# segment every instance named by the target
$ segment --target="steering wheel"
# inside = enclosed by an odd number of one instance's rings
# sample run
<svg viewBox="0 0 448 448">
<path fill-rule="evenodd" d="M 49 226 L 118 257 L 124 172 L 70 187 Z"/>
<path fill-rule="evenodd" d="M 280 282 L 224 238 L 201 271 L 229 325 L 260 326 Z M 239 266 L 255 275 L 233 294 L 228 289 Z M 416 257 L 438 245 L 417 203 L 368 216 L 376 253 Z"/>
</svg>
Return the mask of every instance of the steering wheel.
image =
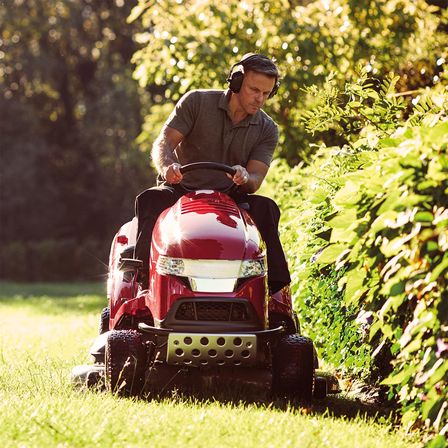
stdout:
<svg viewBox="0 0 448 448">
<path fill-rule="evenodd" d="M 192 163 L 184 165 L 180 167 L 180 172 L 183 174 L 192 171 L 202 169 L 221 171 L 229 174 L 234 177 L 236 170 L 232 167 L 225 164 L 213 162 L 195 162 L 197 163 Z M 235 190 L 239 187 L 233 183 L 230 187 L 220 190 L 225 193 Z M 196 191 L 187 187 L 181 182 L 183 188 L 189 191 Z"/>
</svg>

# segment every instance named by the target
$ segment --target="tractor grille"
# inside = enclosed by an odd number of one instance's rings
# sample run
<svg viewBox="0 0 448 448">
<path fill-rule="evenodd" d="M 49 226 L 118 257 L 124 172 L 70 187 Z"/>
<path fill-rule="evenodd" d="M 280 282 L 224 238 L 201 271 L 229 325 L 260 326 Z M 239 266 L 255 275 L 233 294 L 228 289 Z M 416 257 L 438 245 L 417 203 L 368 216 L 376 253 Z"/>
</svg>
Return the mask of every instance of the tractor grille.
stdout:
<svg viewBox="0 0 448 448">
<path fill-rule="evenodd" d="M 249 320 L 249 314 L 244 303 L 209 301 L 189 301 L 181 304 L 177 310 L 175 316 L 175 320 L 194 321 L 245 321 Z"/>
</svg>

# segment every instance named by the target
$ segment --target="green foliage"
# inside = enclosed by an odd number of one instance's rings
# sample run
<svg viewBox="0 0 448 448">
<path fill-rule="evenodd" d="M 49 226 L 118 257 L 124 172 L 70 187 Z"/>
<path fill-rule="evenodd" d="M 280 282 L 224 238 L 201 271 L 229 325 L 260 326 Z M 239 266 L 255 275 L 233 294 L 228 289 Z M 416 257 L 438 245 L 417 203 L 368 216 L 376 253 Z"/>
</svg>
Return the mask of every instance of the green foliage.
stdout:
<svg viewBox="0 0 448 448">
<path fill-rule="evenodd" d="M 408 64 L 419 64 L 420 71 L 427 75 L 415 88 L 432 83 L 437 71 L 436 60 L 446 55 L 447 36 L 437 30 L 444 19 L 434 13 L 435 9 L 422 0 L 409 3 L 402 0 L 363 1 L 337 0 L 321 0 L 306 2 L 252 0 L 246 1 L 233 0 L 217 3 L 210 0 L 166 0 L 155 2 L 151 0 L 140 0 L 130 16 L 130 22 L 141 22 L 145 31 L 135 36 L 142 47 L 133 58 L 137 65 L 135 76 L 141 86 L 157 85 L 164 89 L 158 101 L 175 101 L 184 93 L 193 88 L 223 88 L 230 66 L 248 52 L 258 51 L 276 58 L 283 76 L 280 91 L 267 105 L 267 111 L 281 126 L 279 153 L 293 163 L 303 159 L 309 161 L 314 148 L 308 144 L 314 139 L 305 132 L 301 119 L 302 113 L 314 105 L 313 95 L 304 95 L 300 88 L 312 85 L 322 88 L 328 75 L 333 72 L 334 82 L 338 85 L 351 78 L 360 64 L 373 75 L 380 77 L 402 66 L 410 84 L 416 75 L 406 72 Z M 334 132 L 322 134 L 325 141 L 335 142 Z"/>
<path fill-rule="evenodd" d="M 358 102 L 361 111 L 367 108 L 359 127 L 352 128 L 345 147 L 319 148 L 311 165 L 277 173 L 286 179 L 273 177 L 264 191 L 273 193 L 276 200 L 290 202 L 283 219 L 284 240 L 294 273 L 294 298 L 309 331 L 323 346 L 320 351 L 326 359 L 348 371 L 378 380 L 389 389 L 389 396 L 401 404 L 403 423 L 409 428 L 422 425 L 434 432 L 446 433 L 448 421 L 448 307 L 448 248 L 448 94 L 445 85 L 424 93 L 408 113 L 408 121 L 402 121 L 392 111 L 401 104 L 394 102 L 393 82 L 386 82 L 373 99 L 370 94 L 371 82 L 365 78 L 360 82 L 339 91 L 330 84 L 322 94 L 309 89 L 321 98 L 315 110 L 309 112 L 306 125 L 313 131 L 332 126 L 343 133 L 345 125 L 353 120 L 353 101 Z M 330 106 L 336 98 L 346 98 L 345 104 L 336 110 Z M 354 99 L 348 92 L 360 92 Z"/>
<path fill-rule="evenodd" d="M 328 77 L 322 89 L 314 85 L 303 90 L 316 98 L 316 104 L 311 110 L 305 111 L 302 115 L 302 119 L 305 123 L 305 127 L 309 132 L 324 131 L 334 128 L 338 133 L 347 133 L 347 139 L 353 139 L 362 130 L 368 126 L 377 129 L 382 135 L 394 130 L 406 106 L 402 97 L 396 95 L 394 89 L 399 77 L 390 74 L 385 77 L 384 81 L 370 79 L 366 68 L 360 67 L 355 81 L 345 84 L 343 93 L 338 89 L 333 74 Z"/>
<path fill-rule="evenodd" d="M 378 141 L 377 160 L 371 165 L 346 175 L 344 185 L 332 199 L 338 214 L 327 223 L 332 229 L 330 247 L 337 247 L 332 259 L 327 257 L 323 263 L 336 262 L 338 267 L 344 267 L 348 270 L 338 283 L 345 286 L 344 301 L 346 305 L 354 305 L 362 312 L 372 313 L 373 322 L 369 331 L 375 350 L 373 356 L 390 347 L 395 358 L 393 362 L 394 371 L 381 383 L 391 386 L 403 406 L 405 423 L 413 424 L 418 415 L 423 422 L 427 420 L 439 431 L 448 421 L 448 410 L 444 404 L 448 393 L 447 373 L 448 369 L 447 331 L 448 311 L 446 306 L 448 275 L 448 155 L 448 121 L 434 126 L 405 127 L 398 130 L 392 137 Z"/>
<path fill-rule="evenodd" d="M 97 240 L 100 248 L 103 240 L 110 240 L 119 225 L 132 216 L 134 196 L 153 180 L 146 154 L 138 150 L 135 140 L 140 131 L 142 103 L 145 95 L 132 78 L 131 56 L 137 47 L 131 36 L 138 25 L 126 26 L 126 20 L 134 2 L 85 1 L 73 2 L 60 1 L 12 0 L 2 3 L 0 10 L 0 130 L 1 139 L 0 188 L 0 237 L 2 242 L 37 245 L 41 240 L 58 239 L 61 247 L 66 240 Z M 18 258 L 14 261 L 8 257 L 7 264 L 16 264 L 15 279 L 25 264 Z M 60 265 L 60 277 L 66 277 L 65 266 L 72 264 L 70 259 Z M 86 269 L 73 273 L 73 277 L 85 275 Z M 107 259 L 107 249 L 96 256 Z M 13 257 L 19 252 L 8 250 L 9 255 Z M 51 258 L 56 259 L 61 252 L 56 251 Z M 37 274 L 27 273 L 23 279 Z M 2 265 L 0 276 L 6 273 Z"/>
<path fill-rule="evenodd" d="M 282 211 L 281 232 L 283 245 L 287 255 L 292 278 L 292 294 L 305 334 L 309 335 L 317 344 L 320 356 L 338 368 L 342 373 L 360 376 L 365 379 L 371 378 L 375 375 L 370 354 L 372 350 L 366 342 L 366 328 L 356 321 L 357 309 L 353 306 L 346 306 L 341 299 L 342 292 L 338 284 L 344 273 L 344 269 L 336 270 L 330 266 L 323 267 L 317 263 L 317 259 L 323 256 L 332 256 L 331 251 L 326 249 L 326 255 L 321 252 L 328 243 L 329 233 L 327 221 L 334 213 L 330 200 L 342 186 L 341 178 L 347 171 L 356 169 L 369 161 L 371 155 L 367 152 L 356 152 L 347 148 L 329 148 L 321 147 L 317 152 L 313 163 L 305 167 L 299 165 L 290 170 L 286 164 L 278 161 L 270 171 L 261 193 L 273 197 L 278 202 Z"/>
</svg>

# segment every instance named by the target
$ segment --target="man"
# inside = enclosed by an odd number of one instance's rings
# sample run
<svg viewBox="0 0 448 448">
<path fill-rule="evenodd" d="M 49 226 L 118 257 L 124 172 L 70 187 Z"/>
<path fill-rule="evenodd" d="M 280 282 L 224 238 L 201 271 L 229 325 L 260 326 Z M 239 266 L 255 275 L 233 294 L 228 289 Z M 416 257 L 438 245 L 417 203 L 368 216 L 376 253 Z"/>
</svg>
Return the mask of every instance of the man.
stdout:
<svg viewBox="0 0 448 448">
<path fill-rule="evenodd" d="M 231 68 L 228 80 L 229 90 L 193 90 L 184 95 L 177 104 L 153 145 L 152 158 L 159 174 L 158 186 L 145 191 L 136 198 L 136 214 L 138 218 L 138 231 L 135 257 L 143 260 L 142 279 L 144 286 L 148 285 L 149 254 L 152 231 L 157 218 L 163 210 L 171 206 L 186 192 L 183 185 L 191 189 L 223 189 L 235 183 L 238 187 L 237 191 L 231 194 L 237 202 L 249 203 L 249 212 L 267 246 L 268 284 L 272 294 L 291 282 L 289 272 L 278 234 L 279 209 L 271 199 L 252 194 L 259 189 L 267 173 L 278 139 L 277 125 L 260 107 L 277 92 L 279 74 L 276 65 L 267 57 L 257 54 L 247 54 Z M 182 175 L 179 168 L 184 164 L 203 161 L 223 163 L 232 166 L 236 171 L 234 176 L 217 176 L 216 172 L 203 170 L 186 173 Z"/>
</svg>

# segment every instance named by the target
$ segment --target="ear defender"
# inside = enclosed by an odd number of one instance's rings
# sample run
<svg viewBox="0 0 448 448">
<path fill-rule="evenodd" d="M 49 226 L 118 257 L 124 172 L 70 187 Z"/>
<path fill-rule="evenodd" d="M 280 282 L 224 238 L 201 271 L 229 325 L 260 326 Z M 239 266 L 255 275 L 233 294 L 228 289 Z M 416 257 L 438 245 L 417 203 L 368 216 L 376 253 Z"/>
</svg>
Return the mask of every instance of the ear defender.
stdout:
<svg viewBox="0 0 448 448">
<path fill-rule="evenodd" d="M 272 98 L 278 91 L 280 84 L 281 83 L 277 80 L 275 83 L 275 84 L 268 97 L 268 99 Z"/>
<path fill-rule="evenodd" d="M 234 93 L 238 93 L 240 90 L 243 82 L 244 76 L 244 66 L 243 64 L 248 62 L 253 59 L 259 58 L 270 59 L 266 57 L 258 54 L 251 54 L 232 65 L 227 80 L 229 89 Z M 277 93 L 280 83 L 277 78 L 274 86 L 268 97 L 270 99 Z"/>
<path fill-rule="evenodd" d="M 244 77 L 244 69 L 243 65 L 237 65 L 240 63 L 236 63 L 238 64 L 233 65 L 229 76 L 227 79 L 228 84 L 229 88 L 233 93 L 237 93 L 240 91 Z M 234 70 L 235 65 L 238 67 Z"/>
</svg>

